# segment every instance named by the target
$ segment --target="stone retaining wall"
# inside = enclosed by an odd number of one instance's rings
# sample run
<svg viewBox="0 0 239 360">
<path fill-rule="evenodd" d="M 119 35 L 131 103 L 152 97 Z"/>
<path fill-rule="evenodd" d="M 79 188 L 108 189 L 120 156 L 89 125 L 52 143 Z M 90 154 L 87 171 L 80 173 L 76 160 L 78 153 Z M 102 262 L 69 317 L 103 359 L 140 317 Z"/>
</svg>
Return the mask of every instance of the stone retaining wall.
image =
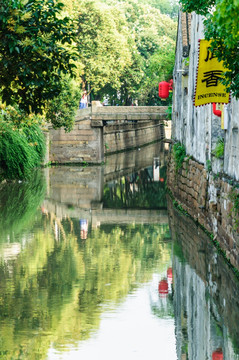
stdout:
<svg viewBox="0 0 239 360">
<path fill-rule="evenodd" d="M 149 144 L 155 141 L 162 140 L 166 137 L 165 132 L 165 124 L 161 121 L 150 121 L 152 122 L 143 123 L 121 124 L 120 126 L 116 125 L 106 126 L 104 128 L 103 135 L 105 147 L 105 153 L 113 153 L 119 151 L 136 148 L 138 148 L 146 144 Z"/>
<path fill-rule="evenodd" d="M 49 145 L 49 155 L 46 156 L 46 162 L 62 163 L 81 163 L 85 162 L 93 164 L 101 164 L 104 160 L 104 153 L 112 153 L 140 147 L 165 138 L 169 139 L 171 136 L 171 121 L 165 121 L 166 115 L 166 107 L 95 107 L 78 110 L 73 130 L 67 133 L 63 128 L 56 130 L 50 128 L 48 137 Z"/>
<path fill-rule="evenodd" d="M 225 177 L 216 175 L 212 173 L 207 172 L 203 165 L 192 159 L 185 160 L 180 170 L 176 173 L 175 165 L 172 153 L 171 152 L 169 159 L 167 181 L 167 185 L 173 196 L 182 207 L 200 224 L 211 233 L 213 233 L 215 237 L 231 262 L 235 267 L 239 268 L 239 228 L 238 217 L 234 212 L 235 202 L 232 198 L 238 195 L 238 190 L 230 184 L 230 180 Z"/>
<path fill-rule="evenodd" d="M 101 163 L 104 159 L 103 135 L 103 131 L 101 127 L 91 127 L 91 119 L 90 118 L 86 119 L 76 119 L 74 127 L 72 131 L 68 133 L 65 132 L 63 128 L 56 130 L 51 129 L 50 132 L 49 139 L 50 143 L 49 148 L 49 161 L 53 162 L 62 163 L 81 163 L 85 162 L 90 163 Z"/>
</svg>

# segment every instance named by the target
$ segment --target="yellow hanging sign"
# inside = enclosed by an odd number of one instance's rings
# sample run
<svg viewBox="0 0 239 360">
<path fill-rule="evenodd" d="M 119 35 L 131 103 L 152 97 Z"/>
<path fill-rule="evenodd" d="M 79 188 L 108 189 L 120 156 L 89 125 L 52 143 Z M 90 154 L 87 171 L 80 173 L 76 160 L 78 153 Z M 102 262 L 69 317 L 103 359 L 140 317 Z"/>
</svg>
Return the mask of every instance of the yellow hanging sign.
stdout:
<svg viewBox="0 0 239 360">
<path fill-rule="evenodd" d="M 230 100 L 228 91 L 226 93 L 226 88 L 219 80 L 223 77 L 223 73 L 227 70 L 224 66 L 222 61 L 220 62 L 210 50 L 210 41 L 204 40 L 199 40 L 199 53 L 197 75 L 196 85 L 194 99 L 194 105 L 197 106 L 204 105 L 210 103 L 229 103 Z"/>
</svg>

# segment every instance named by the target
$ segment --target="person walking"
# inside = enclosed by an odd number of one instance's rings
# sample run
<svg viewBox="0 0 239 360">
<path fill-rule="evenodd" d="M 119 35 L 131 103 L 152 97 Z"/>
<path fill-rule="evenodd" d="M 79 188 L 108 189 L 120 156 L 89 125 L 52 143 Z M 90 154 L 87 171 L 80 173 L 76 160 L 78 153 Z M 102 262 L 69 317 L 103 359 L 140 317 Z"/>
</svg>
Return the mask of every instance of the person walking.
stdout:
<svg viewBox="0 0 239 360">
<path fill-rule="evenodd" d="M 80 101 L 80 109 L 87 108 L 88 103 L 87 96 L 87 92 L 85 89 L 84 92 Z"/>
</svg>

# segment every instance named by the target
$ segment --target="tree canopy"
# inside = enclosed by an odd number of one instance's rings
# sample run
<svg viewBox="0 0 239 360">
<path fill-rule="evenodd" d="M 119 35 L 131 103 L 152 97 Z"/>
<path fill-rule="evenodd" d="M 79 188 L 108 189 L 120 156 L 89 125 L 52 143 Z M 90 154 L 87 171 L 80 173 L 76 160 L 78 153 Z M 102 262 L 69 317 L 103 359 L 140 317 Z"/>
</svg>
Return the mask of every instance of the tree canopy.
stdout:
<svg viewBox="0 0 239 360">
<path fill-rule="evenodd" d="M 29 113 L 34 112 L 38 113 L 42 112 L 47 100 L 54 98 L 61 92 L 61 85 L 60 81 L 62 74 L 69 73 L 73 76 L 74 62 L 76 59 L 76 53 L 72 44 L 76 34 L 74 23 L 69 16 L 62 17 L 63 4 L 55 0 L 36 0 L 32 1 L 28 0 L 0 0 L 0 93 L 2 100 L 8 104 L 18 103 L 19 107 Z"/>
<path fill-rule="evenodd" d="M 109 98 L 112 104 L 129 105 L 136 99 L 142 104 L 156 104 L 159 99 L 155 96 L 160 79 L 170 80 L 174 63 L 174 48 L 176 32 L 176 22 L 167 15 L 162 14 L 160 10 L 151 6 L 145 1 L 136 0 L 124 1 L 109 0 L 105 1 L 92 1 L 80 2 L 79 10 L 78 44 L 82 74 L 83 86 L 90 86 L 92 94 L 97 99 Z M 158 61 L 163 61 L 164 65 L 158 66 L 158 70 L 166 66 L 167 70 L 157 74 L 150 72 L 157 69 L 150 64 L 156 59 L 158 53 Z M 166 59 L 160 54 L 166 43 Z M 153 90 L 155 94 L 152 98 Z"/>
<path fill-rule="evenodd" d="M 225 66 L 228 70 L 225 74 L 226 78 L 225 83 L 228 89 L 228 91 L 231 90 L 233 95 L 237 98 L 239 98 L 239 53 L 238 49 L 239 37 L 239 27 L 238 23 L 239 11 L 239 0 L 201 0 L 196 2 L 192 0 L 181 0 L 184 11 L 192 12 L 192 11 L 205 16 L 204 24 L 205 28 L 205 39 L 212 39 L 212 49 L 220 61 L 223 61 Z"/>
<path fill-rule="evenodd" d="M 62 4 L 59 0 L 0 0 L 0 96 L 2 101 L 9 105 L 17 104 L 18 108 L 28 113 L 44 113 L 49 121 L 56 127 L 64 126 L 66 130 L 70 130 L 72 126 L 72 121 L 80 96 L 75 89 L 90 90 L 93 97 L 102 100 L 107 97 L 122 105 L 128 105 L 137 99 L 142 104 L 156 104 L 159 99 L 151 94 L 157 94 L 158 83 L 162 78 L 168 80 L 172 75 L 172 70 L 174 61 L 172 45 L 176 37 L 176 21 L 172 19 L 176 8 L 175 1 L 169 0 L 151 4 L 148 0 L 132 0 L 128 1 L 114 0 L 62 0 Z M 71 80 L 75 76 L 75 84 L 72 88 Z M 73 87 L 75 94 L 70 95 Z"/>
<path fill-rule="evenodd" d="M 127 26 L 126 21 L 123 15 L 118 9 L 99 2 L 90 0 L 82 2 L 79 12 L 78 23 L 78 37 L 77 41 L 80 57 L 80 61 L 82 65 L 82 77 L 83 81 L 91 84 L 92 90 L 96 92 L 110 82 L 113 87 L 119 87 L 119 79 L 122 72 L 127 64 L 131 64 L 131 57 L 127 36 Z"/>
</svg>

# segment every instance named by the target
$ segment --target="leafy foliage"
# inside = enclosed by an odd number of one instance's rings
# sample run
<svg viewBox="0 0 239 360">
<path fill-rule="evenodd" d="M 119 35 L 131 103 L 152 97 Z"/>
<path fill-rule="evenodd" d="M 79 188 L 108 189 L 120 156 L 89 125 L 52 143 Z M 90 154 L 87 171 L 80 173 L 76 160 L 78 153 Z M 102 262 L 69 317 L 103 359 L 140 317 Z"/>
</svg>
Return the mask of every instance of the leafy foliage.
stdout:
<svg viewBox="0 0 239 360">
<path fill-rule="evenodd" d="M 157 93 L 158 82 L 163 78 L 171 79 L 174 61 L 174 52 L 176 32 L 176 23 L 168 16 L 161 14 L 160 10 L 138 0 L 123 1 L 119 2 L 113 0 L 104 2 L 80 1 L 79 18 L 78 47 L 80 52 L 83 87 L 90 85 L 92 96 L 97 99 L 109 98 L 112 104 L 130 105 L 137 99 L 140 105 L 150 104 L 155 105 L 159 101 Z"/>
<path fill-rule="evenodd" d="M 225 79 L 224 83 L 227 87 L 228 91 L 231 90 L 233 95 L 237 98 L 239 98 L 239 54 L 238 50 L 239 34 L 238 18 L 239 16 L 239 2 L 235 0 L 201 0 L 196 2 L 192 0 L 181 0 L 184 11 L 194 11 L 199 14 L 205 15 L 204 28 L 205 26 L 205 36 L 207 40 L 212 39 L 212 49 L 220 61 L 223 61 L 224 65 L 228 70 L 225 74 L 226 79 Z"/>
<path fill-rule="evenodd" d="M 64 126 L 68 130 L 72 127 L 72 122 L 64 111 L 54 111 L 60 108 L 67 91 L 66 86 L 62 87 L 62 74 L 68 74 L 72 77 L 75 68 L 75 73 L 82 82 L 82 89 L 90 89 L 93 97 L 102 99 L 106 96 L 123 105 L 131 104 L 134 99 L 139 99 L 142 105 L 147 103 L 150 98 L 157 99 L 157 86 L 160 76 L 171 77 L 167 73 L 172 73 L 172 58 L 158 57 L 154 54 L 164 52 L 161 47 L 161 37 L 165 36 L 166 42 L 176 38 L 176 23 L 170 19 L 175 2 L 165 0 L 159 4 L 155 3 L 152 7 L 148 0 L 132 0 L 128 2 L 112 0 L 101 1 L 63 0 L 66 7 L 56 0 L 11 0 L 7 2 L 0 0 L 0 93 L 8 105 L 18 103 L 20 108 L 27 112 L 42 113 L 47 103 L 48 107 L 47 117 L 49 122 L 50 116 L 55 127 Z M 168 64 L 166 74 L 162 74 L 163 67 L 156 67 L 157 62 Z M 77 52 L 74 46 L 77 32 Z M 167 53 L 173 54 L 170 44 Z M 53 100 L 58 97 L 57 104 L 53 106 Z"/>
<path fill-rule="evenodd" d="M 157 1 L 158 0 L 154 0 L 149 2 L 148 3 L 153 7 L 157 8 L 162 12 L 160 13 L 168 15 L 172 18 L 176 18 L 178 15 L 178 8 L 179 10 L 178 2 L 176 1 L 163 0 Z"/>
<path fill-rule="evenodd" d="M 22 179 L 30 175 L 33 168 L 40 165 L 45 152 L 45 138 L 37 122 L 34 123 L 30 118 L 29 122 L 22 122 L 18 123 L 20 117 L 21 119 L 21 112 L 19 115 L 16 109 L 7 108 L 0 116 L 0 159 L 1 177 L 8 179 Z"/>
<path fill-rule="evenodd" d="M 148 65 L 145 70 L 145 76 L 143 85 L 141 89 L 141 94 L 139 98 L 142 104 L 145 97 L 147 100 L 146 104 L 149 105 L 161 104 L 160 100 L 158 96 L 158 83 L 161 81 L 168 81 L 172 76 L 174 66 L 175 58 L 175 43 L 174 39 L 168 36 L 162 36 L 160 39 L 160 43 L 157 50 L 150 58 L 148 62 Z"/>
<path fill-rule="evenodd" d="M 71 131 L 73 127 L 75 119 L 75 115 L 77 108 L 79 104 L 80 92 L 79 88 L 75 82 L 69 77 L 65 76 L 61 80 L 60 84 L 62 89 L 59 95 L 55 98 L 47 102 L 46 113 L 46 120 L 52 124 L 54 129 L 64 127 L 65 131 Z"/>
<path fill-rule="evenodd" d="M 0 92 L 3 102 L 10 104 L 17 103 L 21 109 L 27 112 L 41 113 L 47 100 L 51 99 L 58 95 L 61 91 L 60 80 L 62 74 L 69 73 L 72 75 L 75 65 L 73 62 L 77 57 L 73 47 L 67 48 L 72 42 L 75 36 L 75 29 L 73 21 L 68 17 L 61 17 L 63 4 L 55 0 L 10 0 L 8 1 L 0 0 Z"/>
<path fill-rule="evenodd" d="M 194 0 L 180 0 L 180 2 L 182 5 L 182 7 L 183 11 L 188 12 L 190 12 L 189 13 L 194 11 L 199 14 L 203 15 L 207 15 L 210 10 L 212 9 L 216 2 L 216 0 L 199 0 L 195 2 Z"/>
<path fill-rule="evenodd" d="M 182 166 L 184 159 L 186 155 L 186 150 L 184 145 L 179 142 L 178 142 L 173 145 L 173 155 L 176 166 L 176 170 L 178 173 L 178 171 Z"/>
<path fill-rule="evenodd" d="M 87 1 L 82 1 L 79 12 L 78 23 L 78 37 L 77 42 L 80 55 L 80 59 L 83 69 L 83 83 L 87 82 L 91 85 L 91 89 L 95 92 L 109 83 L 114 87 L 119 86 L 119 78 L 127 63 L 131 63 L 129 47 L 127 43 L 127 30 L 126 21 L 123 15 L 118 9 L 96 1 L 89 0 Z"/>
<path fill-rule="evenodd" d="M 212 152 L 213 154 L 216 158 L 220 158 L 223 157 L 224 153 L 224 139 L 220 137 L 217 140 L 216 145 Z"/>
</svg>

